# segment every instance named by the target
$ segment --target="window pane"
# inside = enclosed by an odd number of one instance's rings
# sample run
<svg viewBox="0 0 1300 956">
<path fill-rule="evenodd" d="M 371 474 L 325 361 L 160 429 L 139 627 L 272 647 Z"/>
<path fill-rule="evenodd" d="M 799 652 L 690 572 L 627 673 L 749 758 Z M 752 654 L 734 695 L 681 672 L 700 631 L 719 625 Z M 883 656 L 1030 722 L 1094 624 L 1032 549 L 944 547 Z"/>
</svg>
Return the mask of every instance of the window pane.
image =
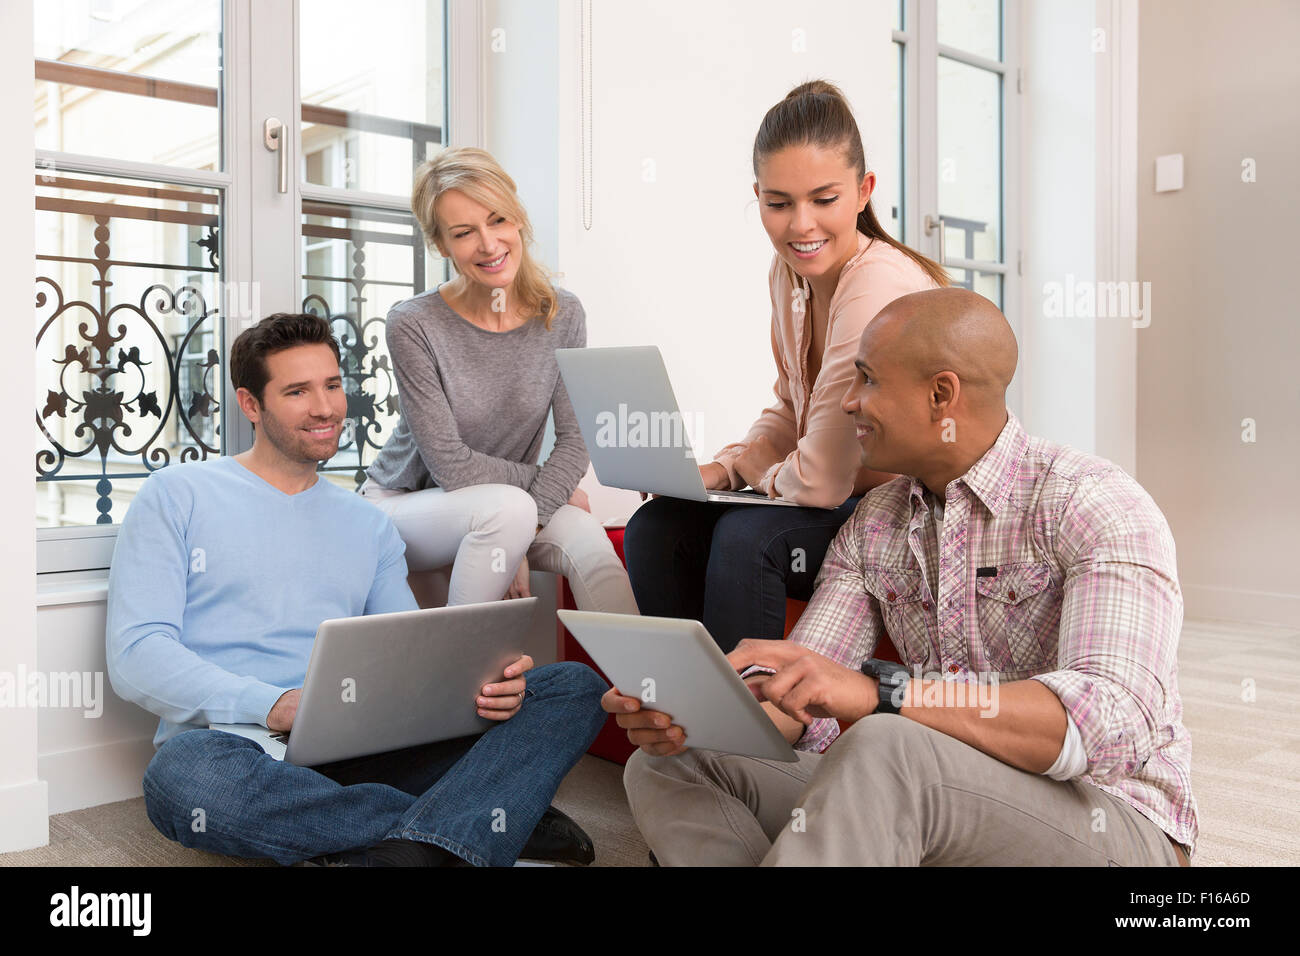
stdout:
<svg viewBox="0 0 1300 956">
<path fill-rule="evenodd" d="M 993 60 L 1001 60 L 1001 0 L 938 0 L 937 21 L 938 43 L 950 46 Z"/>
<path fill-rule="evenodd" d="M 938 61 L 938 126 L 939 210 L 945 221 L 945 249 L 947 257 L 1002 262 L 1001 215 L 1001 76 L 941 56 Z"/>
<path fill-rule="evenodd" d="M 1004 306 L 1002 294 L 1003 277 L 997 273 L 975 272 L 971 270 L 955 269 L 947 269 L 953 284 L 973 291 L 989 299 L 1002 310 Z"/>
<path fill-rule="evenodd" d="M 895 8 L 894 29 L 901 31 L 905 29 L 904 12 L 905 0 L 897 0 Z"/>
<path fill-rule="evenodd" d="M 134 0 L 89 3 L 84 1 L 35 2 L 36 92 L 34 110 L 36 148 L 190 168 L 222 169 L 219 93 L 222 71 L 221 0 L 184 0 L 162 3 Z"/>
<path fill-rule="evenodd" d="M 309 184 L 409 196 L 414 165 L 435 153 L 442 143 L 444 121 L 443 0 L 386 0 L 382 16 L 376 16 L 373 6 L 348 0 L 313 0 L 300 5 L 300 24 L 303 178 Z"/>
<path fill-rule="evenodd" d="M 365 480 L 364 472 L 399 421 L 397 387 L 384 341 L 384 321 L 391 306 L 443 280 L 444 266 L 426 255 L 421 231 L 410 214 L 338 204 L 303 201 L 302 276 L 303 310 L 328 317 L 340 344 L 348 417 L 336 456 L 321 467 L 329 479 L 353 491 Z"/>
<path fill-rule="evenodd" d="M 36 177 L 36 466 L 38 527 L 119 522 L 144 477 L 169 463 L 202 459 L 221 454 L 222 364 L 219 240 L 222 198 L 217 191 L 43 170 Z"/>
</svg>

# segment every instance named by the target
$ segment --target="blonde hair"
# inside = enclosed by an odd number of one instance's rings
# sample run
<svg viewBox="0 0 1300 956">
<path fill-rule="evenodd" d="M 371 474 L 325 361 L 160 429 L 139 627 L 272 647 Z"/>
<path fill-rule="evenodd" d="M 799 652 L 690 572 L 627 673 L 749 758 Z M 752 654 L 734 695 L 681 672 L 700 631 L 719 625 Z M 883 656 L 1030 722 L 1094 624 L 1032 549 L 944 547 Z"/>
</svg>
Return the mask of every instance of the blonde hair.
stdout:
<svg viewBox="0 0 1300 956">
<path fill-rule="evenodd" d="M 500 215 L 519 228 L 522 248 L 519 267 L 509 292 L 528 314 L 540 317 L 549 331 L 559 306 L 558 296 L 552 282 L 552 276 L 532 255 L 533 230 L 527 214 L 517 195 L 516 184 L 489 152 L 474 147 L 453 147 L 416 167 L 410 208 L 421 227 L 428 247 L 437 253 L 440 241 L 445 247 L 445 238 L 440 232 L 435 210 L 438 199 L 449 190 L 456 190 Z"/>
</svg>

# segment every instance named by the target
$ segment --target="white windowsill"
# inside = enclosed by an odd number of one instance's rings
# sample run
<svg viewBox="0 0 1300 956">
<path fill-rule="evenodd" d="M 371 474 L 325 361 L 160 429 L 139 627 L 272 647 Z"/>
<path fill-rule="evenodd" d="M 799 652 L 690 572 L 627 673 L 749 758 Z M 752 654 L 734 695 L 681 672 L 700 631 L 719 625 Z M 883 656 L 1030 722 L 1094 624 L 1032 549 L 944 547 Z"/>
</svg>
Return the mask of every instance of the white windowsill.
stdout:
<svg viewBox="0 0 1300 956">
<path fill-rule="evenodd" d="M 36 608 L 40 607 L 101 602 L 107 600 L 108 586 L 108 572 L 104 570 L 37 575 Z"/>
</svg>

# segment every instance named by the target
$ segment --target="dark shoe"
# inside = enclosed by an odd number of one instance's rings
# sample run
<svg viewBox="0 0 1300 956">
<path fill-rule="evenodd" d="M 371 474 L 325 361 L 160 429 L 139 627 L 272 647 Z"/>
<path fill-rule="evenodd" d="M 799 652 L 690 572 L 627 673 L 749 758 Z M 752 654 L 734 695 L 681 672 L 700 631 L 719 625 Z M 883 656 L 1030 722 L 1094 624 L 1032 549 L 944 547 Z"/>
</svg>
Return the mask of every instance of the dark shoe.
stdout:
<svg viewBox="0 0 1300 956">
<path fill-rule="evenodd" d="M 303 867 L 325 867 L 364 866 L 371 865 L 367 862 L 366 849 L 355 849 L 317 856 L 302 861 L 295 865 Z"/>
<path fill-rule="evenodd" d="M 305 861 L 300 865 L 307 866 L 393 867 L 466 866 L 471 865 L 454 854 L 436 845 L 414 841 L 390 839 L 365 849 L 356 849 L 318 856 Z"/>
<path fill-rule="evenodd" d="M 588 866 L 595 858 L 594 843 L 576 822 L 553 806 L 549 806 L 543 815 L 520 854 L 521 859 L 571 863 Z"/>
</svg>

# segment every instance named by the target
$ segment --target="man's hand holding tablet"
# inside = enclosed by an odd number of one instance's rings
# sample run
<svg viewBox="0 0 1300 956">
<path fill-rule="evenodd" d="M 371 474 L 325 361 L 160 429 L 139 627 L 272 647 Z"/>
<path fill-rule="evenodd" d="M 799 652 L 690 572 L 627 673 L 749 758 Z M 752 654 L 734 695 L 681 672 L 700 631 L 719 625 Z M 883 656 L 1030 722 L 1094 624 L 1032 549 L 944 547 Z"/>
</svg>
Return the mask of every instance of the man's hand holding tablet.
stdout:
<svg viewBox="0 0 1300 956">
<path fill-rule="evenodd" d="M 682 727 L 672 724 L 672 718 L 663 712 L 647 709 L 643 710 L 640 698 L 623 696 L 615 686 L 603 695 L 601 705 L 606 712 L 616 715 L 617 724 L 626 730 L 629 741 L 652 756 L 670 756 L 686 751 L 685 733 Z"/>
<path fill-rule="evenodd" d="M 744 640 L 726 658 L 744 678 L 745 682 L 787 741 L 795 743 L 812 719 L 825 716 L 853 722 L 875 711 L 878 701 L 878 682 L 873 678 L 843 666 L 803 646 L 783 640 Z M 602 696 L 602 709 L 616 715 L 616 723 L 627 731 L 629 741 L 652 756 L 672 756 L 687 750 L 685 731 L 663 712 L 643 708 L 640 698 L 623 696 L 615 687 Z"/>
</svg>

